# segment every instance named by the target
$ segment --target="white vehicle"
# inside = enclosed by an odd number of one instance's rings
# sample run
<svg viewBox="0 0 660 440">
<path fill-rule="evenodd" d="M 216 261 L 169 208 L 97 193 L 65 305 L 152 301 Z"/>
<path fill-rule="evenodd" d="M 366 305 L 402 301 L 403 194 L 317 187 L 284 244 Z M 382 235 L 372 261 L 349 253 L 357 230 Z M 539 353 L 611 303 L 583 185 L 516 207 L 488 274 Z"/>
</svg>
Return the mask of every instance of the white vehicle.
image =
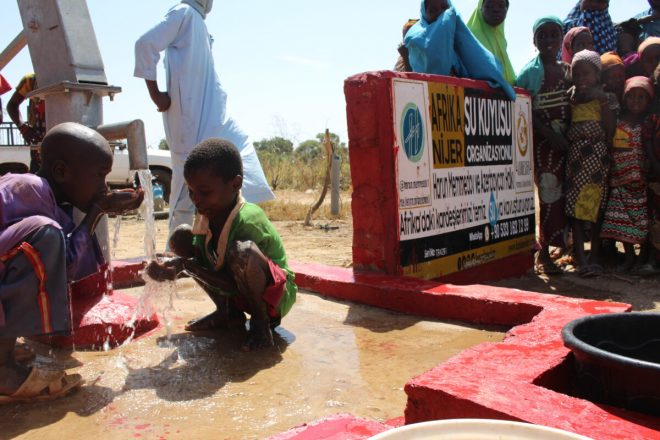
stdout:
<svg viewBox="0 0 660 440">
<path fill-rule="evenodd" d="M 12 123 L 2 123 L 0 127 L 0 176 L 9 173 L 28 173 L 30 161 L 30 147 L 25 145 L 18 129 Z M 147 149 L 149 167 L 154 178 L 154 183 L 162 188 L 163 199 L 167 201 L 170 193 L 172 169 L 170 152 L 165 150 L 159 150 Z M 111 187 L 125 187 L 132 186 L 135 177 L 129 168 L 128 151 L 125 144 L 113 142 L 114 154 L 113 167 L 106 180 Z"/>
</svg>

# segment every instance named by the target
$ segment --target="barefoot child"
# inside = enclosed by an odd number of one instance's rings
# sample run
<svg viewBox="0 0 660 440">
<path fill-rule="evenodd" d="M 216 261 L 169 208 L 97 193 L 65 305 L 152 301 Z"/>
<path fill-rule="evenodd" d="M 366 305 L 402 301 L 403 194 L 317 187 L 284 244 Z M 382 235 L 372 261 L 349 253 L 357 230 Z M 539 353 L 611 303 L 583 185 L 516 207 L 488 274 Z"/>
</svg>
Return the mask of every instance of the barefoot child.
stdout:
<svg viewBox="0 0 660 440">
<path fill-rule="evenodd" d="M 27 401 L 50 400 L 64 395 L 82 382 L 79 375 L 66 375 L 64 371 L 46 372 L 36 367 L 29 369 L 17 362 L 15 356 L 16 338 L 41 335 L 66 334 L 70 329 L 68 290 L 67 283 L 81 279 L 97 271 L 104 261 L 94 234 L 96 224 L 103 213 L 119 213 L 139 207 L 144 194 L 132 190 L 109 193 L 104 178 L 111 170 L 113 158 L 111 148 L 105 139 L 93 130 L 78 124 L 66 123 L 54 127 L 44 139 L 41 147 L 42 167 L 39 174 L 6 175 L 0 178 L 0 404 Z M 78 227 L 72 222 L 71 211 L 74 206 L 87 214 Z"/>
<path fill-rule="evenodd" d="M 572 62 L 572 73 L 574 86 L 570 89 L 572 108 L 571 124 L 567 134 L 570 144 L 568 152 L 566 171 L 566 213 L 571 222 L 573 232 L 575 252 L 580 275 L 591 276 L 601 273 L 603 268 L 598 265 L 600 238 L 599 225 L 606 201 L 610 163 L 610 144 L 614 130 L 614 111 L 618 106 L 615 95 L 604 93 L 601 83 L 601 63 L 599 54 L 585 49 L 575 55 Z M 588 261 L 585 255 L 584 245 L 589 229 L 591 233 L 591 252 Z"/>
<path fill-rule="evenodd" d="M 549 251 L 550 246 L 564 248 L 564 230 L 567 224 L 565 212 L 565 199 L 563 191 L 563 184 L 568 143 L 565 136 L 570 120 L 570 104 L 566 93 L 570 85 L 570 65 L 556 60 L 562 41 L 562 22 L 559 18 L 550 16 L 539 19 L 534 26 L 534 43 L 539 52 L 538 56 L 524 67 L 518 76 L 517 85 L 529 91 L 533 97 L 534 146 L 535 162 L 534 168 L 540 203 L 540 233 L 539 240 L 541 248 L 536 257 L 535 268 L 536 273 L 549 275 L 560 274 L 561 270 L 552 261 Z"/>
<path fill-rule="evenodd" d="M 604 218 L 601 237 L 623 242 L 626 258 L 625 263 L 619 268 L 619 272 L 629 272 L 635 264 L 635 244 L 641 245 L 646 242 L 648 233 L 647 187 L 645 171 L 646 156 L 642 139 L 642 123 L 654 94 L 653 84 L 650 79 L 643 77 L 634 77 L 626 81 L 623 100 L 623 111 L 617 125 L 613 143 L 613 160 L 610 179 L 611 189 Z"/>
<path fill-rule="evenodd" d="M 164 263 L 152 262 L 146 270 L 153 279 L 173 279 L 184 270 L 196 280 L 215 304 L 217 310 L 202 318 L 189 322 L 186 331 L 205 331 L 235 325 L 244 325 L 245 319 L 244 311 L 250 314 L 250 330 L 244 351 L 273 345 L 272 328 L 276 327 L 295 302 L 297 288 L 294 282 L 295 275 L 288 267 L 285 252 L 279 234 L 258 205 L 245 202 L 240 193 L 244 175 L 240 154 L 234 145 L 226 140 L 211 138 L 200 143 L 187 158 L 184 168 L 184 175 L 197 211 L 195 223 L 192 228 L 180 227 L 170 241 L 171 248 L 180 252 L 179 258 Z"/>
</svg>

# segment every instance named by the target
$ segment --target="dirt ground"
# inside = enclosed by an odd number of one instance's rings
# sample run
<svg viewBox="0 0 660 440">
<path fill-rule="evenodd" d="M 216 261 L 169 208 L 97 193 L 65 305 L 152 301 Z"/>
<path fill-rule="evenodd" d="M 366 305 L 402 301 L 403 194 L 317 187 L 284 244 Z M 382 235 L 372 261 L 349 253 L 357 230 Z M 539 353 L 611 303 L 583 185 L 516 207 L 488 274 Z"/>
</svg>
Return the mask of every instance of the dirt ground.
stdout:
<svg viewBox="0 0 660 440">
<path fill-rule="evenodd" d="M 552 277 L 540 276 L 531 273 L 523 277 L 496 282 L 492 285 L 580 298 L 585 298 L 628 303 L 637 311 L 660 311 L 660 276 L 646 278 L 608 274 L 596 278 L 584 279 L 574 274 L 567 274 Z M 350 213 L 344 212 L 341 220 L 314 219 L 313 226 L 305 227 L 302 221 L 275 221 L 274 223 L 283 240 L 289 259 L 298 262 L 311 262 L 344 267 L 350 267 L 352 263 L 352 241 L 353 233 Z M 130 258 L 143 255 L 144 222 L 136 217 L 125 217 L 121 223 L 118 244 L 115 250 L 115 258 Z M 316 194 L 287 191 L 278 193 L 278 203 L 310 206 L 315 200 Z M 164 250 L 167 233 L 167 220 L 156 220 L 157 250 Z M 115 220 L 111 218 L 110 225 L 111 237 Z M 351 201 L 346 194 L 342 202 Z M 342 206 L 350 206 L 348 202 Z"/>
</svg>

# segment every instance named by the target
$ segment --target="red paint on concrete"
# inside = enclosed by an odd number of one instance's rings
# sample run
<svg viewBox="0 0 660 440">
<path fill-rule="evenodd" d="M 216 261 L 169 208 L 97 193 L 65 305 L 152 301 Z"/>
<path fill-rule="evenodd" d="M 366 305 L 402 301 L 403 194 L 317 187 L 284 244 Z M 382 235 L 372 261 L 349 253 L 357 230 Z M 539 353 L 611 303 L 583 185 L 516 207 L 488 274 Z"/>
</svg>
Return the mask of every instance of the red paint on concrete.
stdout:
<svg viewBox="0 0 660 440">
<path fill-rule="evenodd" d="M 448 84 L 458 86 L 493 91 L 485 82 L 423 74 L 380 71 L 359 74 L 346 79 L 344 86 L 347 108 L 347 122 L 352 183 L 353 243 L 353 267 L 359 270 L 383 272 L 390 275 L 401 275 L 399 236 L 399 206 L 396 176 L 396 137 L 393 119 L 394 107 L 392 80 L 398 78 Z M 530 252 L 524 252 L 459 274 L 453 274 L 441 280 L 459 284 L 491 281 L 524 275 L 532 266 L 533 262 Z M 518 93 L 527 93 L 521 89 L 517 89 Z"/>
<path fill-rule="evenodd" d="M 339 414 L 341 415 L 332 416 L 319 421 L 297 427 L 285 433 L 271 437 L 267 440 L 360 440 L 365 439 L 392 428 L 391 426 L 359 418 L 346 414 Z"/>
<path fill-rule="evenodd" d="M 562 429 L 598 439 L 660 439 L 660 419 L 637 413 L 594 403 L 568 395 L 572 356 L 561 340 L 560 332 L 564 325 L 576 318 L 592 314 L 625 312 L 631 309 L 630 305 L 557 296 L 482 285 L 459 286 L 371 273 L 361 273 L 348 269 L 311 264 L 307 265 L 292 263 L 300 287 L 329 297 L 363 303 L 401 312 L 440 319 L 457 319 L 468 323 L 495 324 L 511 327 L 502 343 L 486 343 L 467 350 L 435 368 L 412 379 L 405 386 L 408 402 L 405 412 L 405 424 L 441 419 L 462 418 L 487 418 L 527 422 Z M 323 420 L 313 426 L 335 429 L 339 439 L 343 428 Z M 285 439 L 309 439 L 292 435 Z"/>
<path fill-rule="evenodd" d="M 483 286 L 460 286 L 441 284 L 436 282 L 367 272 L 354 272 L 354 270 L 316 264 L 299 264 L 292 261 L 291 266 L 296 275 L 296 282 L 301 288 L 317 292 L 330 297 L 357 302 L 391 310 L 430 318 L 447 319 L 483 324 L 509 326 L 528 322 L 542 310 L 542 306 L 529 301 L 530 295 L 537 298 L 538 294 Z"/>
<path fill-rule="evenodd" d="M 109 290 L 113 277 L 105 267 L 101 271 L 77 282 L 71 284 L 70 293 L 72 316 L 71 334 L 67 336 L 52 336 L 33 338 L 40 341 L 57 347 L 66 348 L 74 347 L 96 349 L 113 348 L 122 344 L 130 339 L 143 336 L 159 327 L 158 316 L 152 312 L 139 310 L 139 299 Z"/>
<path fill-rule="evenodd" d="M 140 273 L 145 269 L 145 258 L 134 258 L 136 259 L 131 259 L 115 261 L 112 264 L 112 273 L 113 287 L 117 289 L 125 289 L 144 285 L 145 283 Z"/>
</svg>

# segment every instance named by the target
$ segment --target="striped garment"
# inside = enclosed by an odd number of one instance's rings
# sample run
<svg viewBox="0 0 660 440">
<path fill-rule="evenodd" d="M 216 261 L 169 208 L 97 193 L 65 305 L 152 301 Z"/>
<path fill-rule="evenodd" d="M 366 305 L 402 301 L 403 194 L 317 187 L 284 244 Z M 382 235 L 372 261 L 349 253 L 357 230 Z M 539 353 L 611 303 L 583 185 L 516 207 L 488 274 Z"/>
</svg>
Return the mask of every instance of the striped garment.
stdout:
<svg viewBox="0 0 660 440">
<path fill-rule="evenodd" d="M 9 262 L 22 253 L 32 267 L 33 271 L 38 283 L 38 292 L 36 292 L 36 304 L 38 308 L 38 313 L 40 320 L 41 330 L 42 334 L 50 334 L 54 332 L 54 327 L 51 318 L 51 310 L 49 296 L 46 286 L 47 275 L 39 252 L 28 242 L 24 242 L 3 256 L 0 256 L 0 262 L 4 264 Z"/>
<path fill-rule="evenodd" d="M 613 143 L 614 148 L 610 182 L 611 190 L 605 213 L 601 237 L 612 239 L 625 243 L 636 244 L 642 244 L 646 241 L 649 231 L 649 222 L 646 175 L 644 170 L 646 158 L 642 141 L 642 124 L 619 121 Z"/>
</svg>

